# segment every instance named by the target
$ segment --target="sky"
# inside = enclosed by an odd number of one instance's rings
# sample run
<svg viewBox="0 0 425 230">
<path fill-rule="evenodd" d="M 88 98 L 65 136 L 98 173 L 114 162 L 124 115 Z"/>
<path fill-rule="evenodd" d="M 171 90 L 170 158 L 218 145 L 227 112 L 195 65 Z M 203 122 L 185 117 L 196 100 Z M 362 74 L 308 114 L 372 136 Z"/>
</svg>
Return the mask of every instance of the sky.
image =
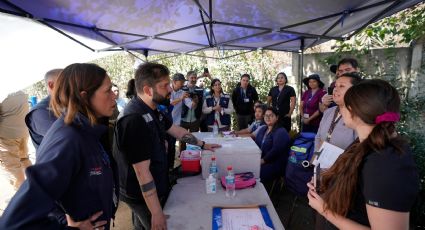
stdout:
<svg viewBox="0 0 425 230">
<path fill-rule="evenodd" d="M 53 30 L 37 22 L 0 13 L 0 101 L 2 101 L 8 94 L 25 88 L 42 79 L 47 71 L 54 68 L 63 68 L 70 64 L 77 62 L 85 62 L 89 61 L 112 54 L 112 52 L 101 52 L 99 53 L 93 52 Z M 107 45 L 92 41 L 73 35 L 90 46 L 97 48 L 109 46 Z"/>
</svg>

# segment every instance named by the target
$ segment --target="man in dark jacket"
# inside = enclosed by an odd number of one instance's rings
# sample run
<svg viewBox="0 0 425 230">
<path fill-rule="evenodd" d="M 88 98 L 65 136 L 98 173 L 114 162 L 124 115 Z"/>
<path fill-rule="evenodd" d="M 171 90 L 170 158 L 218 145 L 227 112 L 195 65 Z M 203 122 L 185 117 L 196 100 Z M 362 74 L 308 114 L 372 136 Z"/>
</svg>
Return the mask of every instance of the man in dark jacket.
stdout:
<svg viewBox="0 0 425 230">
<path fill-rule="evenodd" d="M 51 126 L 57 119 L 49 107 L 51 90 L 53 91 L 54 83 L 59 75 L 62 71 L 62 69 L 52 69 L 46 73 L 44 78 L 46 86 L 48 92 L 48 96 L 32 108 L 30 112 L 25 116 L 25 122 L 27 126 L 34 146 L 36 150 L 37 150 L 43 138 L 46 134 L 48 130 Z"/>
<path fill-rule="evenodd" d="M 248 127 L 248 124 L 252 122 L 254 111 L 253 106 L 256 101 L 258 101 L 258 94 L 255 88 L 249 84 L 250 79 L 250 75 L 244 73 L 241 77 L 240 82 L 237 86 L 233 91 L 232 96 L 232 101 L 236 112 L 238 125 L 238 130 L 244 129 Z"/>
</svg>

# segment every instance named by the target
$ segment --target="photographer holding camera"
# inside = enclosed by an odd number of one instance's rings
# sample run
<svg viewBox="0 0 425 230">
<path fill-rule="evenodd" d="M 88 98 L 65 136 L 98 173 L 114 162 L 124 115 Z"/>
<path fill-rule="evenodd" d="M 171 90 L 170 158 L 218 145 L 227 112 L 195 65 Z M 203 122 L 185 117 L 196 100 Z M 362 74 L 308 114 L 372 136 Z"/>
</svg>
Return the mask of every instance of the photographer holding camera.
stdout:
<svg viewBox="0 0 425 230">
<path fill-rule="evenodd" d="M 181 117 L 181 121 L 180 126 L 192 132 L 198 132 L 200 125 L 200 120 L 202 113 L 203 89 L 197 86 L 196 87 L 197 79 L 197 73 L 194 71 L 189 71 L 186 76 L 188 82 L 187 85 L 182 88 L 182 90 L 189 94 L 189 98 L 191 98 L 192 102 L 192 106 L 189 108 L 184 102 L 182 105 Z"/>
</svg>

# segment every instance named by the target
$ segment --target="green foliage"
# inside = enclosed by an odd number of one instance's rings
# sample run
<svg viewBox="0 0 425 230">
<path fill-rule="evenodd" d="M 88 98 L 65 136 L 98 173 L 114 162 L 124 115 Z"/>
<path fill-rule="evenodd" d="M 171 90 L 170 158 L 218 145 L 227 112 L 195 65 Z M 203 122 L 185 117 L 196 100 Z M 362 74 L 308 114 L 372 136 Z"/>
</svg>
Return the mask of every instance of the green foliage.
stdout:
<svg viewBox="0 0 425 230">
<path fill-rule="evenodd" d="M 94 60 L 92 63 L 94 63 L 100 66 L 105 69 L 110 77 L 112 82 L 118 85 L 120 91 L 121 97 L 124 97 L 125 92 L 127 88 L 127 83 L 130 79 L 134 77 L 134 67 L 135 57 L 134 57 L 127 53 L 122 52 L 102 58 Z"/>
<path fill-rule="evenodd" d="M 368 52 L 371 48 L 380 47 L 394 47 L 403 43 L 409 44 L 425 35 L 425 3 L 422 2 L 413 7 L 400 12 L 392 16 L 383 19 L 370 25 L 358 34 L 354 36 L 348 41 L 338 41 L 334 51 L 338 53 L 346 51 Z"/>
<path fill-rule="evenodd" d="M 401 116 L 401 120 L 398 125 L 397 129 L 401 134 L 409 139 L 419 171 L 419 175 L 421 188 L 419 196 L 411 214 L 411 222 L 415 228 L 425 228 L 425 156 L 425 135 L 424 131 L 425 125 L 425 98 L 418 98 L 408 99 L 406 98 L 402 100 Z"/>
<path fill-rule="evenodd" d="M 43 98 L 47 96 L 47 89 L 44 80 L 40 80 L 32 85 L 33 86 L 27 87 L 27 88 L 23 90 L 27 95 L 32 96 L 36 96 L 38 101 L 42 100 Z"/>
</svg>

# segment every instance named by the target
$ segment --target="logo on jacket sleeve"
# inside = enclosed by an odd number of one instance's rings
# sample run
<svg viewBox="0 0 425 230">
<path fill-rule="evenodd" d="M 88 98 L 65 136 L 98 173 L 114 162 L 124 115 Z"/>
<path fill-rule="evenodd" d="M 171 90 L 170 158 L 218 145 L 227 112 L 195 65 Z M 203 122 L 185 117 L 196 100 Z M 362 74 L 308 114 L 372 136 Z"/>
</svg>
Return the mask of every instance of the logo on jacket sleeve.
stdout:
<svg viewBox="0 0 425 230">
<path fill-rule="evenodd" d="M 102 167 L 94 167 L 90 169 L 89 174 L 91 176 L 97 176 L 102 175 Z"/>
</svg>

